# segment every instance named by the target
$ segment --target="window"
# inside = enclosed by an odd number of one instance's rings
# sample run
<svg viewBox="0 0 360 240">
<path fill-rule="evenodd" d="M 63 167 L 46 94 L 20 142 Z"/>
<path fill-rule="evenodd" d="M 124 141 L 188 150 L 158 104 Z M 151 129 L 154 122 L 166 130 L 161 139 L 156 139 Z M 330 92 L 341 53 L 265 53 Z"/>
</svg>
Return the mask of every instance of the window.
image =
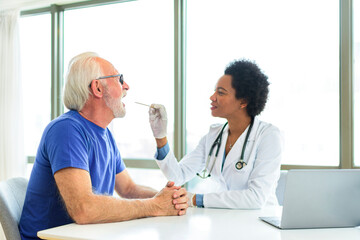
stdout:
<svg viewBox="0 0 360 240">
<path fill-rule="evenodd" d="M 339 40 L 345 37 L 339 35 L 339 19 L 348 14 L 339 15 L 339 6 L 344 2 L 336 0 L 299 1 L 274 0 L 270 1 L 262 0 L 247 1 L 243 0 L 186 1 L 186 88 L 186 130 L 187 152 L 192 151 L 213 123 L 224 123 L 225 119 L 211 118 L 209 98 L 217 81 L 230 61 L 241 58 L 253 59 L 269 78 L 271 84 L 269 99 L 264 112 L 259 116 L 261 120 L 272 123 L 280 128 L 284 136 L 285 148 L 283 163 L 290 165 L 339 166 L 339 100 L 347 97 L 339 95 Z M 64 77 L 70 59 L 81 52 L 94 51 L 112 62 L 131 87 L 124 101 L 127 107 L 126 118 L 114 120 L 110 126 L 123 157 L 129 159 L 151 159 L 155 151 L 155 144 L 148 122 L 148 109 L 133 102 L 160 103 L 166 106 L 169 118 L 168 135 L 171 146 L 173 142 L 174 103 L 183 99 L 174 99 L 174 57 L 174 24 L 174 1 L 160 0 L 143 0 L 114 3 L 110 0 L 95 8 L 92 1 L 79 3 L 61 5 L 59 11 L 64 8 Z M 51 42 L 50 8 L 23 11 L 30 16 L 21 17 L 21 43 L 24 91 L 24 108 L 26 117 L 25 128 L 26 156 L 34 156 L 44 128 L 50 120 L 50 101 L 60 101 L 50 96 Z M 352 0 L 353 16 L 353 61 L 354 153 L 355 165 L 360 167 L 360 150 L 356 147 L 360 141 L 359 112 L 360 94 L 360 63 L 359 0 Z M 34 17 L 32 12 L 48 12 Z M 32 93 L 35 86 L 45 88 Z M 37 56 L 35 65 L 33 61 L 33 56 Z"/>
<path fill-rule="evenodd" d="M 157 169 L 149 169 L 131 168 L 127 168 L 129 175 L 133 178 L 137 185 L 138 184 L 146 186 L 149 186 L 154 189 L 159 191 L 163 188 L 164 188 L 168 181 L 161 171 Z"/>
<path fill-rule="evenodd" d="M 217 1 L 199 0 L 187 2 L 187 120 L 187 151 L 193 150 L 201 137 L 207 133 L 210 124 L 216 122 L 224 122 L 224 119 L 214 119 L 210 113 L 210 96 L 218 79 L 222 76 L 226 66 L 231 60 L 243 58 L 254 60 L 269 78 L 270 86 L 270 92 L 267 105 L 263 113 L 259 117 L 262 121 L 270 122 L 281 129 L 286 143 L 282 164 L 299 165 L 308 165 L 339 166 L 339 1 L 331 0 L 308 1 L 263 0 L 249 1 L 229 0 Z"/>
<path fill-rule="evenodd" d="M 25 152 L 26 156 L 35 156 L 42 134 L 44 129 L 51 119 L 51 32 L 51 14 L 43 14 L 41 15 L 22 17 L 20 20 L 20 34 L 21 60 L 23 91 L 24 130 L 25 146 Z"/>
<path fill-rule="evenodd" d="M 169 142 L 172 142 L 173 130 L 174 80 L 174 38 L 173 1 L 163 0 L 154 0 L 152 1 L 136 1 L 65 11 L 64 16 L 64 46 L 65 76 L 67 71 L 67 65 L 71 58 L 78 54 L 88 51 L 97 52 L 101 56 L 114 64 L 118 71 L 124 75 L 124 79 L 130 87 L 127 95 L 123 100 L 126 105 L 127 114 L 125 118 L 113 120 L 111 128 L 123 158 L 152 158 L 156 150 L 156 145 L 150 127 L 148 119 L 148 108 L 141 105 L 133 104 L 137 101 L 147 104 L 160 103 L 167 107 L 169 122 L 168 131 Z"/>
<path fill-rule="evenodd" d="M 360 0 L 354 0 L 353 3 L 353 91 L 354 97 L 353 95 L 354 101 L 354 155 L 355 165 L 359 167 L 360 165 L 360 152 L 359 148 L 360 140 L 360 123 L 359 125 L 360 119 L 360 28 Z"/>
</svg>

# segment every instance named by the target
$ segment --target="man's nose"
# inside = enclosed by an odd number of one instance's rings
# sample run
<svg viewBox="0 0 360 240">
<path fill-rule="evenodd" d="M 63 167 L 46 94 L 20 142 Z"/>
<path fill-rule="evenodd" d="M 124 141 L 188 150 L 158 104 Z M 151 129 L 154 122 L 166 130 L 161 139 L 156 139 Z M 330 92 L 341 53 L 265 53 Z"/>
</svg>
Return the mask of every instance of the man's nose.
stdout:
<svg viewBox="0 0 360 240">
<path fill-rule="evenodd" d="M 122 87 L 123 90 L 129 90 L 129 86 L 124 80 Z"/>
</svg>

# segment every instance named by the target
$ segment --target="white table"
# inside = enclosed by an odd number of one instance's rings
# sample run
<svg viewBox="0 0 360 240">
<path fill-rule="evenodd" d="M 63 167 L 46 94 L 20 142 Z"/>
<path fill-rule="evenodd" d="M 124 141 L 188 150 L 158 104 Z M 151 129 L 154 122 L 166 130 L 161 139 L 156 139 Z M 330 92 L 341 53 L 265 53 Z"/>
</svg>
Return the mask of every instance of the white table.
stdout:
<svg viewBox="0 0 360 240">
<path fill-rule="evenodd" d="M 175 216 L 146 218 L 123 222 L 100 224 L 79 225 L 75 224 L 70 224 L 45 230 L 38 232 L 38 236 L 43 239 L 97 239 L 118 240 L 123 239 L 130 240 L 135 239 L 158 240 L 166 240 L 179 239 L 183 240 L 194 239 L 212 239 L 216 240 L 237 239 L 254 239 L 258 240 L 267 239 L 287 240 L 300 239 L 315 240 L 324 239 L 331 240 L 333 239 L 360 240 L 360 228 L 304 229 L 306 230 L 280 230 L 260 220 L 258 216 L 273 216 L 281 214 L 281 208 L 277 208 L 258 210 L 237 210 L 189 208 L 185 216 Z"/>
</svg>

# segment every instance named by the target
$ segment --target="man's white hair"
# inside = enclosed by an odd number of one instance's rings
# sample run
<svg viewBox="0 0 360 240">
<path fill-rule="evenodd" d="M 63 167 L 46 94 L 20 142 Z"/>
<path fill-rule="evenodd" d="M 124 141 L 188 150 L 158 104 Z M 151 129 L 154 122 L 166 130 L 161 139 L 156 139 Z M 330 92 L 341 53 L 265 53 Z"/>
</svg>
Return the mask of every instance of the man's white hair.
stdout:
<svg viewBox="0 0 360 240">
<path fill-rule="evenodd" d="M 102 70 L 99 62 L 97 60 L 99 57 L 97 53 L 91 52 L 86 52 L 76 56 L 72 58 L 69 64 L 68 73 L 67 73 L 63 99 L 65 105 L 68 109 L 80 111 L 83 108 L 91 93 L 89 87 L 90 83 L 95 79 L 103 75 Z"/>
</svg>

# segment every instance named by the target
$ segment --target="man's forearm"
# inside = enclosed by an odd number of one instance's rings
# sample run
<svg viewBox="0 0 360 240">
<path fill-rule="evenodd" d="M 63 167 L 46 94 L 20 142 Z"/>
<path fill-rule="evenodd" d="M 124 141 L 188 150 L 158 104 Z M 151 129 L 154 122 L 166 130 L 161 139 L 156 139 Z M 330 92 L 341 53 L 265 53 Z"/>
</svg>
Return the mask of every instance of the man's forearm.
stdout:
<svg viewBox="0 0 360 240">
<path fill-rule="evenodd" d="M 66 168 L 55 173 L 54 176 L 61 196 L 64 201 L 67 211 L 72 219 L 79 224 L 110 222 L 115 222 L 150 216 L 179 215 L 185 214 L 187 207 L 180 203 L 176 208 L 172 202 L 174 193 L 179 190 L 178 187 L 164 187 L 154 198 L 144 199 L 135 199 L 133 200 L 121 199 L 110 196 L 93 194 L 91 180 L 88 172 L 82 169 Z M 144 195 L 148 194 L 154 196 L 153 190 L 143 190 L 134 191 L 138 195 L 142 194 Z M 125 196 L 132 192 L 131 188 L 138 185 L 132 184 L 121 193 L 120 196 Z M 126 176 L 122 179 L 119 174 L 117 181 L 126 180 Z M 121 185 L 117 186 L 121 190 Z"/>
<path fill-rule="evenodd" d="M 99 223 L 114 222 L 123 221 L 150 216 L 157 216 L 154 207 L 153 199 L 130 200 L 114 198 L 110 196 L 96 195 L 94 194 L 77 206 L 76 209 L 68 210 L 71 216 L 76 223 L 80 224 Z"/>
<path fill-rule="evenodd" d="M 151 198 L 155 196 L 155 195 L 159 192 L 154 189 L 150 187 L 140 185 L 136 184 L 126 196 L 123 196 L 123 197 L 131 199 L 135 199 L 136 198 L 140 199 L 147 198 Z"/>
<path fill-rule="evenodd" d="M 141 199 L 121 199 L 109 196 L 99 195 L 93 194 L 78 202 L 78 203 L 74 209 L 67 209 L 70 215 L 76 223 L 81 224 L 100 223 L 124 221 L 138 218 L 155 216 L 176 215 L 181 215 L 185 214 L 187 206 L 183 207 L 179 206 L 174 206 L 172 202 L 172 196 L 178 187 L 166 187 L 156 194 L 155 198 Z M 152 190 L 147 191 L 143 191 L 142 194 L 153 194 Z"/>
</svg>

